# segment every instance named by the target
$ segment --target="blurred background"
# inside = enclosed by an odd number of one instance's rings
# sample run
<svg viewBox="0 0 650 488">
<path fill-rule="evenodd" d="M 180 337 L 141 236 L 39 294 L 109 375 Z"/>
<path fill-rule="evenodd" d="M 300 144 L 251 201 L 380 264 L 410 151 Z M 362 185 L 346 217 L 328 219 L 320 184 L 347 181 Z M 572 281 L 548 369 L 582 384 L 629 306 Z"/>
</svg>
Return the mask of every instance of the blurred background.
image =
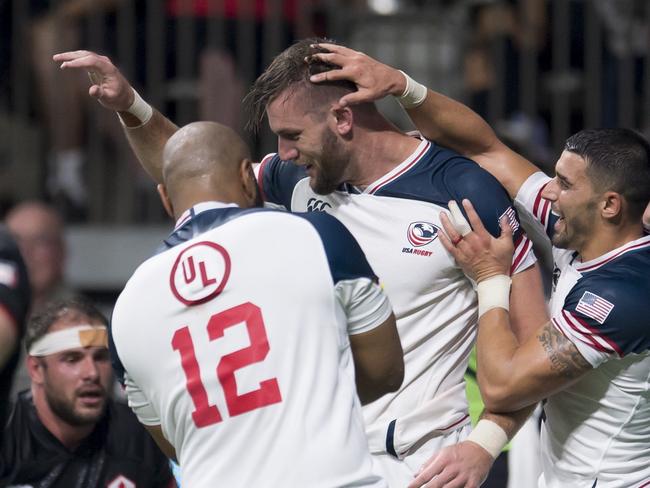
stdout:
<svg viewBox="0 0 650 488">
<path fill-rule="evenodd" d="M 635 128 L 647 134 L 650 127 L 650 0 L 9 0 L 0 0 L 0 212 L 34 228 L 18 237 L 34 272 L 50 265 L 60 288 L 84 292 L 109 307 L 133 269 L 154 250 L 171 226 L 163 212 L 152 182 L 142 171 L 127 146 L 116 117 L 87 96 L 88 78 L 78 73 L 62 72 L 51 60 L 53 53 L 86 48 L 108 55 L 150 102 L 180 125 L 199 119 L 216 120 L 237 128 L 251 144 L 258 158 L 274 150 L 275 138 L 266 130 L 254 139 L 242 130 L 246 115 L 240 112 L 240 101 L 247 88 L 273 57 L 295 39 L 324 35 L 407 71 L 413 78 L 474 107 L 512 145 L 544 168 L 551 169 L 568 135 L 583 128 L 617 126 Z M 16 205 L 34 201 L 44 202 L 62 241 L 44 231 L 47 226 L 28 213 L 16 215 Z M 399 107 L 389 99 L 380 105 L 387 115 L 404 128 L 410 127 Z"/>
</svg>

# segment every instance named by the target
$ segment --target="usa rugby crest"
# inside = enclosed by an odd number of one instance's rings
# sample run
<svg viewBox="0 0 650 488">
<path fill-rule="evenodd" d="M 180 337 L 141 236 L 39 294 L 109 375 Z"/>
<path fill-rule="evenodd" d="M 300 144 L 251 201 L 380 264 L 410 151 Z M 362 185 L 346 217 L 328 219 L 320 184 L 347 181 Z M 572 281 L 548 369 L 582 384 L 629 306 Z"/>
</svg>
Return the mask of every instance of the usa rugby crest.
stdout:
<svg viewBox="0 0 650 488">
<path fill-rule="evenodd" d="M 414 222 L 409 225 L 407 233 L 407 238 L 410 244 L 415 247 L 422 247 L 434 241 L 438 236 L 439 228 L 431 223 L 422 221 Z"/>
</svg>

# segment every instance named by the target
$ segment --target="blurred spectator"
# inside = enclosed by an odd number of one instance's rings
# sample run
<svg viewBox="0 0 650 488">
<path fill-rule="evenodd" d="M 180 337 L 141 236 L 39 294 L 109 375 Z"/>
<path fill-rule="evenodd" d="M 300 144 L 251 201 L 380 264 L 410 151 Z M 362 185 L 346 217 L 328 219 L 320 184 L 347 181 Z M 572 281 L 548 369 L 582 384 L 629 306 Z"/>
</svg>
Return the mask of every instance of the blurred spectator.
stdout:
<svg viewBox="0 0 650 488">
<path fill-rule="evenodd" d="M 29 323 L 25 340 L 28 353 L 28 367 L 32 382 L 31 389 L 20 394 L 3 433 L 0 457 L 0 485 L 27 485 L 54 488 L 85 487 L 169 487 L 175 485 L 167 460 L 127 406 L 114 402 L 110 397 L 112 375 L 108 347 L 107 321 L 91 303 L 78 299 L 52 303 L 33 316 Z"/>
<path fill-rule="evenodd" d="M 640 120 L 639 126 L 647 120 L 642 115 L 635 112 L 642 110 L 644 105 L 629 106 L 630 112 L 623 114 L 618 93 L 622 90 L 632 89 L 635 97 L 642 98 L 644 86 L 644 61 L 647 57 L 650 43 L 650 26 L 648 22 L 650 9 L 650 3 L 646 0 L 594 0 L 594 6 L 605 32 L 605 40 L 603 52 L 604 70 L 604 77 L 601 94 L 603 107 L 601 126 L 608 127 L 627 126 L 630 122 L 635 123 Z M 627 86 L 622 78 L 621 68 L 628 61 L 632 86 Z"/>
<path fill-rule="evenodd" d="M 65 255 L 64 226 L 62 218 L 54 207 L 38 201 L 31 201 L 22 203 L 9 210 L 5 219 L 7 227 L 16 240 L 26 264 L 33 293 L 33 307 L 36 311 L 47 301 L 69 297 L 73 294 L 72 290 L 64 284 Z"/>
<path fill-rule="evenodd" d="M 49 10 L 43 10 L 46 2 L 38 0 L 36 5 L 40 6 L 30 28 L 30 34 L 32 45 L 32 63 L 49 138 L 50 153 L 48 157 L 47 189 L 51 197 L 61 204 L 70 216 L 77 218 L 82 216 L 86 205 L 87 191 L 82 173 L 85 157 L 84 150 L 83 107 L 86 102 L 86 85 L 77 77 L 60 73 L 51 61 L 52 55 L 63 50 L 74 50 L 87 41 L 82 40 L 84 33 L 84 20 L 98 12 L 111 13 L 123 0 L 66 0 L 52 3 Z M 107 30 L 114 31 L 111 25 L 115 22 L 107 19 Z"/>
<path fill-rule="evenodd" d="M 24 332 L 24 325 L 29 308 L 30 294 L 30 289 L 27 277 L 27 271 L 16 245 L 8 232 L 4 227 L 0 227 L 0 425 L 4 425 L 8 400 L 13 374 L 18 362 L 21 338 Z"/>
<path fill-rule="evenodd" d="M 64 227 L 62 218 L 55 208 L 42 202 L 31 201 L 19 204 L 10 210 L 6 216 L 5 221 L 9 231 L 15 238 L 26 265 L 32 292 L 32 310 L 37 312 L 48 301 L 72 297 L 76 293 L 64 283 L 65 256 Z M 20 391 L 29 386 L 30 380 L 22 352 L 15 374 L 12 391 L 12 398 Z"/>
<path fill-rule="evenodd" d="M 519 83 L 519 56 L 522 51 L 535 56 L 546 44 L 547 23 L 546 0 L 508 0 L 495 2 L 490 0 L 475 0 L 472 13 L 473 37 L 465 58 L 465 82 L 473 109 L 483 116 L 487 117 L 489 93 L 499 81 L 505 82 L 505 115 L 509 116 L 518 105 Z M 494 44 L 503 41 L 505 61 L 503 79 L 499 80 L 499 73 L 495 72 Z"/>
</svg>

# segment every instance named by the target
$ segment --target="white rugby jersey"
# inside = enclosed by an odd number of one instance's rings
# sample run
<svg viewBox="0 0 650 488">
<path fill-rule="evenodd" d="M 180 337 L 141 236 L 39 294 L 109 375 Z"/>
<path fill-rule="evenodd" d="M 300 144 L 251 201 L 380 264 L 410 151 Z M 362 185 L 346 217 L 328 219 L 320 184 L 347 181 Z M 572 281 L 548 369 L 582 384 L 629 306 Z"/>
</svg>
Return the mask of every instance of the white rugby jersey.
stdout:
<svg viewBox="0 0 650 488">
<path fill-rule="evenodd" d="M 499 234 L 499 218 L 506 213 L 516 229 L 516 252 L 513 264 L 514 272 L 528 268 L 534 261 L 530 242 L 520 230 L 516 214 L 505 191 L 494 178 L 475 163 L 429 141 L 422 140 L 415 152 L 391 171 L 363 190 L 345 184 L 337 191 L 325 196 L 313 192 L 303 168 L 279 159 L 275 154 L 267 156 L 257 169 L 260 189 L 266 201 L 292 211 L 325 212 L 338 218 L 356 238 L 380 280 L 392 304 L 404 352 L 405 376 L 401 389 L 363 407 L 371 451 L 402 457 L 417 441 L 430 434 L 444 435 L 470 422 L 463 378 L 475 339 L 477 318 L 477 299 L 471 283 L 439 241 L 438 234 L 443 230 L 438 214 L 446 209 L 449 200 L 467 198 L 471 200 L 487 228 L 494 234 Z"/>
<path fill-rule="evenodd" d="M 124 371 L 140 391 L 132 406 L 144 424 L 160 424 L 165 436 L 176 449 L 184 486 L 203 488 L 271 486 L 276 487 L 386 487 L 385 482 L 372 473 L 372 462 L 363 428 L 363 420 L 354 382 L 354 370 L 348 334 L 368 331 L 384 322 L 392 310 L 363 254 L 349 232 L 334 218 L 321 214 L 301 216 L 264 209 L 244 210 L 207 202 L 194 207 L 165 242 L 167 249 L 143 263 L 130 279 L 115 305 L 111 329 L 111 342 L 119 376 Z"/>
<path fill-rule="evenodd" d="M 552 324 L 572 342 L 594 369 L 566 389 L 548 398 L 544 406 L 546 417 L 542 431 L 542 477 L 539 485 L 551 488 L 631 487 L 650 486 L 650 316 L 647 311 L 650 295 L 650 236 L 645 236 L 588 262 L 582 262 L 575 251 L 553 248 L 555 265 L 551 306 Z M 530 211 L 550 240 L 558 216 L 551 212 L 550 201 L 543 199 L 540 194 L 550 178 L 542 173 L 535 173 L 525 182 L 517 196 L 517 202 Z"/>
</svg>

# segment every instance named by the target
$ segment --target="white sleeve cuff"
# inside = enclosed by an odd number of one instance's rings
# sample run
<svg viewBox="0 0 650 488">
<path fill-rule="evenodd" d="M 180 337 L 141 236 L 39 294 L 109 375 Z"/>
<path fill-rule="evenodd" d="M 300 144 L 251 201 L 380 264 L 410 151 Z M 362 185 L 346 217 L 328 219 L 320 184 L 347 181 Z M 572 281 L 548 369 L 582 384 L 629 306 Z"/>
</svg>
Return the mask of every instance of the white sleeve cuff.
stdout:
<svg viewBox="0 0 650 488">
<path fill-rule="evenodd" d="M 386 295 L 378 284 L 367 278 L 360 278 L 356 279 L 339 281 L 335 287 L 335 293 L 346 314 L 348 322 L 348 333 L 352 335 L 369 331 L 379 326 L 386 321 L 392 312 L 392 308 Z"/>
<path fill-rule="evenodd" d="M 152 426 L 161 424 L 159 416 L 145 395 L 137 385 L 136 385 L 126 372 L 124 378 L 125 389 L 129 406 L 136 415 L 138 419 L 143 425 Z"/>
</svg>

